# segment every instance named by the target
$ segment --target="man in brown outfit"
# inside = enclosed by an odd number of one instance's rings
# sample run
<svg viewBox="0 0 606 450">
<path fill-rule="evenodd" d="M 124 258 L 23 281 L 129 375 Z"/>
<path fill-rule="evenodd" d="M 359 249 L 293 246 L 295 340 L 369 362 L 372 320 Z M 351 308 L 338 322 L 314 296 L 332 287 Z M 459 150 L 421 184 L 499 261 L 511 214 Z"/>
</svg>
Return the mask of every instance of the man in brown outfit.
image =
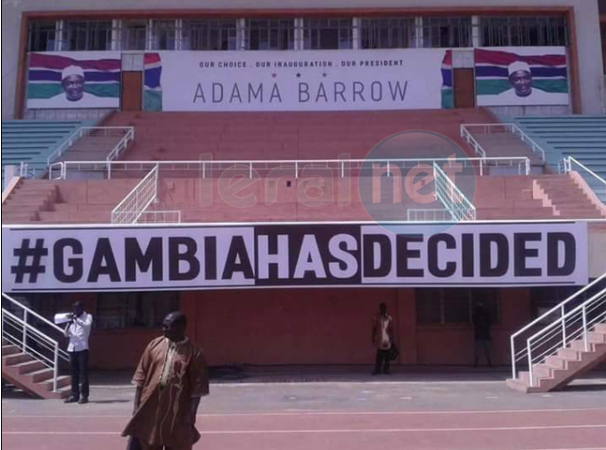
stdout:
<svg viewBox="0 0 606 450">
<path fill-rule="evenodd" d="M 375 368 L 373 375 L 390 374 L 390 351 L 395 342 L 393 319 L 388 313 L 387 304 L 383 303 L 380 306 L 378 315 L 374 317 L 372 331 L 372 343 L 377 350 Z"/>
<path fill-rule="evenodd" d="M 201 398 L 209 394 L 209 379 L 205 359 L 200 349 L 194 347 L 186 336 L 187 318 L 179 312 L 168 315 L 163 324 L 163 336 L 151 342 L 145 351 L 132 382 L 137 386 L 134 416 L 123 433 L 124 437 L 131 436 L 143 450 L 192 450 L 193 446 L 200 438 L 200 434 L 195 427 L 197 413 Z"/>
</svg>

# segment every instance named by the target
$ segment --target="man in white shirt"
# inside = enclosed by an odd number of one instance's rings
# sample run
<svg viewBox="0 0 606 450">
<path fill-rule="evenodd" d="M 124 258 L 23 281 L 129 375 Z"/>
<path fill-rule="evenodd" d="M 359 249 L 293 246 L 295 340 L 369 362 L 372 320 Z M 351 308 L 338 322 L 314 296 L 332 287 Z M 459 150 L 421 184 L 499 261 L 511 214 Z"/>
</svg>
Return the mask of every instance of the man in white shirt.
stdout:
<svg viewBox="0 0 606 450">
<path fill-rule="evenodd" d="M 65 330 L 65 336 L 69 339 L 68 352 L 70 356 L 70 369 L 72 381 L 71 396 L 64 403 L 75 403 L 84 404 L 88 403 L 89 393 L 89 372 L 88 368 L 89 356 L 89 341 L 93 320 L 93 316 L 85 312 L 81 302 L 78 302 L 73 305 L 73 313 L 70 321 Z"/>
</svg>

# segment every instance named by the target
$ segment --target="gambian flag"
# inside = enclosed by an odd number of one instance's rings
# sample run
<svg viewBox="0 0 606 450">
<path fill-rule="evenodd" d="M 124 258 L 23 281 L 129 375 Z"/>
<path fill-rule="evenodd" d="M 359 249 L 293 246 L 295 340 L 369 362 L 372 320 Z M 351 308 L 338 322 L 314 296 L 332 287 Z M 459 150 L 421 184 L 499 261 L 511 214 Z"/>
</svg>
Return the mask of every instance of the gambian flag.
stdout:
<svg viewBox="0 0 606 450">
<path fill-rule="evenodd" d="M 30 64 L 28 78 L 28 100 L 47 100 L 65 94 L 61 85 L 63 70 L 71 66 L 81 67 L 83 71 L 85 79 L 84 92 L 99 98 L 120 98 L 121 68 L 121 59 L 78 60 L 59 55 L 31 53 L 30 58 Z"/>
<path fill-rule="evenodd" d="M 442 109 L 454 109 L 454 100 L 453 77 L 452 54 L 452 50 L 447 50 L 442 65 L 442 69 L 441 69 L 443 81 L 442 90 Z"/>
<path fill-rule="evenodd" d="M 162 74 L 162 62 L 160 54 L 145 54 L 144 93 L 144 111 L 163 111 L 163 94 L 161 82 Z"/>
<path fill-rule="evenodd" d="M 551 54 L 541 55 L 520 55 L 510 52 L 475 49 L 477 89 L 477 95 L 499 95 L 513 88 L 509 81 L 509 66 L 516 62 L 524 62 L 530 66 L 533 78 L 533 87 L 548 93 L 567 94 L 569 90 L 566 55 Z"/>
</svg>

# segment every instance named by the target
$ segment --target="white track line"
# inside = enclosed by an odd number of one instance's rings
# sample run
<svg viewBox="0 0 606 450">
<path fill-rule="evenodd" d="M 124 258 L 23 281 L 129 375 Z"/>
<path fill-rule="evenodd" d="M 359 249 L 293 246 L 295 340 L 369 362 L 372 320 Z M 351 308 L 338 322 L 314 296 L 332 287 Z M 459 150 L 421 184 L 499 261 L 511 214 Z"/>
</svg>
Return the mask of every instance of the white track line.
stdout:
<svg viewBox="0 0 606 450">
<path fill-rule="evenodd" d="M 409 429 L 345 429 L 323 430 L 244 430 L 222 431 L 201 431 L 201 435 L 276 435 L 299 434 L 369 434 L 420 433 L 444 433 L 467 432 L 495 432 L 561 430 L 576 430 L 599 429 L 606 429 L 606 425 L 602 424 L 594 425 L 554 426 L 518 427 L 497 427 L 475 428 L 446 428 L 424 429 L 413 428 Z M 111 432 L 37 432 L 33 431 L 23 432 L 4 432 L 3 430 L 2 435 L 27 436 L 91 436 L 104 435 L 119 436 L 121 433 Z"/>
<path fill-rule="evenodd" d="M 401 416 L 464 415 L 484 415 L 488 414 L 492 415 L 509 414 L 541 414 L 594 412 L 598 411 L 602 412 L 606 412 L 606 408 L 587 408 L 583 409 L 558 409 L 536 410 L 514 410 L 462 411 L 412 411 L 390 412 L 324 412 L 320 411 L 316 412 L 310 411 L 303 412 L 249 413 L 202 414 L 198 415 L 199 418 L 263 417 L 289 417 L 312 416 L 341 416 L 345 417 L 350 416 Z M 2 420 L 19 419 L 78 419 L 131 418 L 133 415 L 41 415 L 2 415 Z"/>
</svg>

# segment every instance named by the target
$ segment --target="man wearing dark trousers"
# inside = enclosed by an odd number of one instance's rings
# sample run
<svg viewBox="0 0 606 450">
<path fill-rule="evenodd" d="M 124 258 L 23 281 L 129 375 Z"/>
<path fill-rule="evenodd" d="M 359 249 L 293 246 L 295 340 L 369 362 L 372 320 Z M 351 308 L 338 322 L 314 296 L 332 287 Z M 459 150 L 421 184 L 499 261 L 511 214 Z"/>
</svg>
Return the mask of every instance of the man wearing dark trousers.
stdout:
<svg viewBox="0 0 606 450">
<path fill-rule="evenodd" d="M 388 313 L 387 305 L 383 302 L 380 306 L 378 315 L 373 319 L 372 342 L 377 349 L 375 369 L 372 375 L 390 374 L 390 351 L 394 342 L 393 320 Z"/>
<path fill-rule="evenodd" d="M 65 400 L 65 403 L 75 403 L 84 404 L 88 403 L 89 395 L 89 372 L 88 368 L 89 356 L 89 341 L 93 320 L 93 316 L 85 312 L 81 302 L 78 302 L 73 305 L 73 313 L 69 322 L 65 330 L 65 336 L 69 339 L 68 352 L 70 356 L 70 373 L 72 381 L 71 396 Z"/>
<path fill-rule="evenodd" d="M 492 333 L 492 329 L 493 321 L 489 311 L 484 303 L 480 303 L 475 306 L 473 314 L 474 342 L 474 367 L 478 367 L 482 355 L 484 355 L 489 368 L 493 366 L 491 355 Z"/>
</svg>

